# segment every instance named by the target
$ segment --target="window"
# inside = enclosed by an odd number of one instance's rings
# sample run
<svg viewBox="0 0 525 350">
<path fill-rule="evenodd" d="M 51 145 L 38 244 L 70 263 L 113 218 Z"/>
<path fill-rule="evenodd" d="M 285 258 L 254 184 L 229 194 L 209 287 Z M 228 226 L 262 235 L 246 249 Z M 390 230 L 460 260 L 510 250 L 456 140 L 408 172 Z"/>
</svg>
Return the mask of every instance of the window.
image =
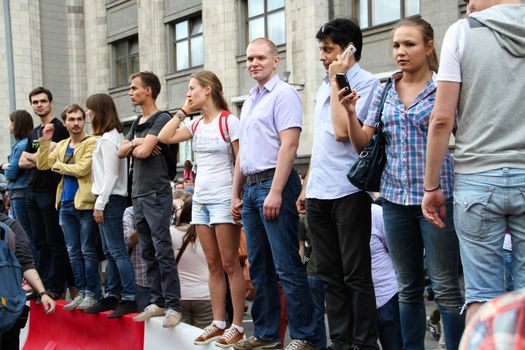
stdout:
<svg viewBox="0 0 525 350">
<path fill-rule="evenodd" d="M 174 24 L 174 34 L 173 53 L 175 70 L 178 71 L 204 65 L 203 27 L 201 17 L 196 17 L 191 19 L 185 20 Z"/>
<path fill-rule="evenodd" d="M 114 80 L 115 86 L 122 86 L 128 84 L 128 79 L 130 75 L 140 70 L 139 63 L 139 50 L 138 37 L 134 37 L 113 43 L 114 57 Z"/>
<path fill-rule="evenodd" d="M 248 42 L 259 37 L 264 37 L 270 39 L 277 45 L 285 44 L 285 23 L 284 0 L 247 0 L 247 16 L 248 38 Z"/>
<path fill-rule="evenodd" d="M 357 18 L 361 28 L 365 28 L 395 21 L 407 17 L 419 14 L 420 8 L 419 0 L 355 0 Z"/>
</svg>

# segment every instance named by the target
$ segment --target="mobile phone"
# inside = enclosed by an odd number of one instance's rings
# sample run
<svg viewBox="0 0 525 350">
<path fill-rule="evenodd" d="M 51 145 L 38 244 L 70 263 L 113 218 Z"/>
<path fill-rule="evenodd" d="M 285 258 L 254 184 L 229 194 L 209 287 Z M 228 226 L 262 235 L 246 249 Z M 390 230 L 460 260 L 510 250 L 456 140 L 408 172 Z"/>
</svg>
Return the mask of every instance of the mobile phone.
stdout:
<svg viewBox="0 0 525 350">
<path fill-rule="evenodd" d="M 351 92 L 351 88 L 348 80 L 346 74 L 342 73 L 337 73 L 336 76 L 337 83 L 339 87 L 339 89 L 342 89 L 346 87 L 348 88 L 347 91 L 342 95 L 346 96 L 350 94 Z"/>
<path fill-rule="evenodd" d="M 345 49 L 341 55 L 341 59 L 343 60 L 345 59 L 347 55 L 352 55 L 356 52 L 356 48 L 355 47 L 351 42 Z"/>
</svg>

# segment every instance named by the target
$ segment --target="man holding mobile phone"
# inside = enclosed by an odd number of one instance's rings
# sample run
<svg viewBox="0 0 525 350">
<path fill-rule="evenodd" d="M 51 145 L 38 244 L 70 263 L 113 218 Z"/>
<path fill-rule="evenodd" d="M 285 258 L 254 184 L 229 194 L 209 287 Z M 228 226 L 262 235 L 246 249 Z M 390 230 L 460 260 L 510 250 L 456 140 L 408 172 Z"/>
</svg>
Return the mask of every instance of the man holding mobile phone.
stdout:
<svg viewBox="0 0 525 350">
<path fill-rule="evenodd" d="M 356 106 L 359 119 L 365 120 L 374 89 L 380 84 L 372 74 L 359 67 L 362 45 L 362 34 L 358 25 L 347 19 L 335 19 L 320 27 L 315 38 L 319 41 L 320 59 L 326 71 L 315 98 L 315 131 L 310 167 L 300 196 L 296 203 L 298 211 L 305 214 L 312 233 L 311 240 L 318 274 L 324 284 L 327 313 L 333 349 L 359 348 L 364 349 L 377 349 L 377 329 L 375 296 L 371 276 L 371 261 L 369 244 L 371 231 L 371 199 L 369 195 L 353 186 L 346 178 L 346 173 L 359 156 L 349 141 L 347 113 L 338 102 L 337 93 L 341 89 L 336 80 L 336 73 L 342 73 L 361 97 Z"/>
</svg>

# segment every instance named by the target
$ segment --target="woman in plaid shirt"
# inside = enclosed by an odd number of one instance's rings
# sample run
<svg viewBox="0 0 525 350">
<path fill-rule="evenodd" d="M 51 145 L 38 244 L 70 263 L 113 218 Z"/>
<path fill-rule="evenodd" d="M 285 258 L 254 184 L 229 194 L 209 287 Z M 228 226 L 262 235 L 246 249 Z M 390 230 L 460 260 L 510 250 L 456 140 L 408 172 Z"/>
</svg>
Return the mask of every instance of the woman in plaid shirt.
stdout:
<svg viewBox="0 0 525 350">
<path fill-rule="evenodd" d="M 426 21 L 418 18 L 402 20 L 396 26 L 393 32 L 392 51 L 393 57 L 400 70 L 391 76 L 393 81 L 386 98 L 382 118 L 386 139 L 387 162 L 381 180 L 381 195 L 384 199 L 383 204 L 386 238 L 398 279 L 400 312 L 402 335 L 405 349 L 424 349 L 426 313 L 423 298 L 425 277 L 423 259 L 425 253 L 429 275 L 443 321 L 447 349 L 457 349 L 464 327 L 464 319 L 460 312 L 463 300 L 458 281 L 459 247 L 452 219 L 452 189 L 453 165 L 451 155 L 447 153 L 441 172 L 441 186 L 447 198 L 447 220 L 445 229 L 439 229 L 424 219 L 420 206 L 424 192 L 438 189 L 423 189 L 425 155 L 429 120 L 433 108 L 436 92 L 435 73 L 438 67 L 437 58 L 434 48 L 433 29 Z M 376 118 L 385 84 L 376 90 L 366 121 L 362 127 L 355 114 L 355 102 L 358 98 L 356 90 L 344 98 L 344 90 L 339 91 L 339 97 L 348 114 L 349 132 L 352 143 L 358 152 L 369 142 L 375 130 Z"/>
</svg>

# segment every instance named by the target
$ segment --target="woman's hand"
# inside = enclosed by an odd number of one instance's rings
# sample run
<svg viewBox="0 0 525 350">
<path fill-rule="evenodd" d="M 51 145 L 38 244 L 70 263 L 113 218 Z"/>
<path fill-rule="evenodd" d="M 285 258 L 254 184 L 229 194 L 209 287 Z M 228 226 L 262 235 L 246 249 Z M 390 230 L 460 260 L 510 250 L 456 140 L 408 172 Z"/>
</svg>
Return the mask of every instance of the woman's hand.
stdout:
<svg viewBox="0 0 525 350">
<path fill-rule="evenodd" d="M 356 103 L 360 96 L 358 96 L 356 90 L 354 90 L 349 94 L 345 96 L 345 93 L 347 93 L 348 88 L 345 87 L 338 92 L 338 99 L 341 104 L 346 110 L 349 116 L 350 115 L 355 115 L 356 113 Z"/>
<path fill-rule="evenodd" d="M 104 222 L 103 210 L 100 210 L 94 209 L 93 214 L 94 221 L 98 224 L 103 224 Z"/>
</svg>

